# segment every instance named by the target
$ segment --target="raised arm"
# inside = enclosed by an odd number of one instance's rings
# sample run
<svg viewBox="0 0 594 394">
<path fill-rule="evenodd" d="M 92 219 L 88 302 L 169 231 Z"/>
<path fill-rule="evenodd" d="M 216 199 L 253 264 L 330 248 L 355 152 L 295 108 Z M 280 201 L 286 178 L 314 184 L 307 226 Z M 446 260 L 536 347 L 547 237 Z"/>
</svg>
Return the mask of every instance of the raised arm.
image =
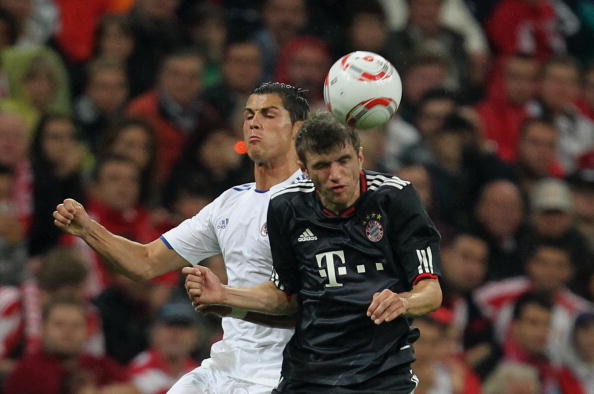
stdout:
<svg viewBox="0 0 594 394">
<path fill-rule="evenodd" d="M 81 238 L 98 253 L 117 271 L 135 280 L 146 280 L 183 267 L 188 266 L 188 262 L 174 251 L 170 249 L 159 239 L 147 244 L 141 244 L 116 235 L 112 233 L 99 223 L 91 218 L 80 203 L 72 199 L 66 199 L 63 203 L 59 204 L 53 214 L 55 225 L 67 233 Z"/>
<path fill-rule="evenodd" d="M 274 282 L 270 281 L 251 287 L 238 287 L 223 285 L 215 274 L 206 267 L 196 266 L 194 267 L 185 267 L 181 272 L 186 275 L 185 287 L 195 306 L 199 308 L 203 305 L 221 305 L 230 307 L 234 310 L 259 312 L 274 315 L 292 315 L 297 309 L 295 300 L 277 288 Z M 233 313 L 229 316 L 237 316 L 237 313 Z"/>
</svg>

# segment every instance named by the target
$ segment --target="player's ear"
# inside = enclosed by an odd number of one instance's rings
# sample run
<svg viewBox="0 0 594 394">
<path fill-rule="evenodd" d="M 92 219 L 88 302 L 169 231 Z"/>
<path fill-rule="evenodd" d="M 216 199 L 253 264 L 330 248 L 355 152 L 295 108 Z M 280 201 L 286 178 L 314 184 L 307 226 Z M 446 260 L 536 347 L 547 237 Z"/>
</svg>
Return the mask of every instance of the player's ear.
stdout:
<svg viewBox="0 0 594 394">
<path fill-rule="evenodd" d="M 363 150 L 363 146 L 359 147 L 357 153 L 357 157 L 359 162 L 359 166 L 361 170 L 363 167 L 364 157 Z"/>
<path fill-rule="evenodd" d="M 300 160 L 298 160 L 298 163 L 299 167 L 303 173 L 309 176 L 307 170 L 305 163 Z"/>
<path fill-rule="evenodd" d="M 293 139 L 295 139 L 304 122 L 300 120 L 293 123 L 292 128 L 292 135 Z"/>
</svg>

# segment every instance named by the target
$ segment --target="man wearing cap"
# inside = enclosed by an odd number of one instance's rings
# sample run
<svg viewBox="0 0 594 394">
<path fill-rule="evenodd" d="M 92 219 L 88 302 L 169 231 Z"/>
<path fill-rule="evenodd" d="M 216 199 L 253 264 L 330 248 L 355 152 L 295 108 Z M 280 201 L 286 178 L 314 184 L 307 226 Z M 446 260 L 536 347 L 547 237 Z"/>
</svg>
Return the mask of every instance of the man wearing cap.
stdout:
<svg viewBox="0 0 594 394">
<path fill-rule="evenodd" d="M 142 394 L 159 394 L 164 393 L 184 374 L 194 369 L 199 365 L 190 355 L 196 347 L 198 340 L 198 332 L 197 317 L 189 303 L 173 302 L 166 305 L 161 309 L 151 330 L 149 348 L 135 357 L 130 366 L 130 374 L 134 385 Z"/>
<path fill-rule="evenodd" d="M 566 182 L 559 179 L 548 178 L 540 181 L 535 184 L 530 197 L 530 243 L 541 240 L 552 241 L 569 251 L 574 272 L 587 272 L 594 260 L 586 238 L 578 231 L 575 225 L 574 204 L 570 189 Z M 569 285 L 572 290 L 576 288 L 576 274 Z"/>
</svg>

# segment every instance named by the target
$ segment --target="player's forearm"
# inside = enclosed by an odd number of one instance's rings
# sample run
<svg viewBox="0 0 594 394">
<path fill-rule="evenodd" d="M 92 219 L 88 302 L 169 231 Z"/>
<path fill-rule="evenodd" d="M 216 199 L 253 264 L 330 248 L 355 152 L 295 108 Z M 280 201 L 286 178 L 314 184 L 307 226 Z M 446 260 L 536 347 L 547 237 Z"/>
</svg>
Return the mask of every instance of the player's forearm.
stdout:
<svg viewBox="0 0 594 394">
<path fill-rule="evenodd" d="M 267 282 L 260 285 L 247 288 L 243 287 L 224 286 L 224 304 L 231 307 L 269 314 L 276 315 L 288 315 L 293 313 L 296 309 L 290 298 L 282 291 L 277 288 L 273 282 Z"/>
<path fill-rule="evenodd" d="M 145 280 L 153 278 L 158 275 L 151 269 L 151 264 L 149 264 L 149 257 L 147 248 L 143 245 L 139 243 L 131 241 L 123 237 L 115 235 L 109 231 L 99 223 L 93 220 L 82 237 L 84 241 L 107 261 L 113 269 L 135 280 Z"/>
<path fill-rule="evenodd" d="M 410 292 L 400 293 L 400 296 L 407 300 L 407 308 L 406 315 L 413 316 L 420 316 L 430 312 L 440 307 L 442 302 L 442 294 L 438 279 L 425 279 L 416 284 Z"/>
</svg>

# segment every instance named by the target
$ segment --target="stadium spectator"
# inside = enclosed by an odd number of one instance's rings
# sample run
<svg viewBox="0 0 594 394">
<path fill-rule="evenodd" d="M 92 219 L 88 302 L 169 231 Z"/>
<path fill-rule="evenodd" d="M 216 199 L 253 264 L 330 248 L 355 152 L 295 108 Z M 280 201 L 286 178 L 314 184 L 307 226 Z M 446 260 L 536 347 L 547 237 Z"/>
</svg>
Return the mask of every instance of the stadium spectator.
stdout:
<svg viewBox="0 0 594 394">
<path fill-rule="evenodd" d="M 157 86 L 152 90 L 133 100 L 128 107 L 129 114 L 142 117 L 151 123 L 157 134 L 157 170 L 156 177 L 157 181 L 162 181 L 170 175 L 171 168 L 182 152 L 183 146 L 198 127 L 204 127 L 212 122 L 212 116 L 215 116 L 201 99 L 202 87 L 203 60 L 200 55 L 192 51 L 183 50 L 166 56 L 160 70 Z"/>
<path fill-rule="evenodd" d="M 577 163 L 579 156 L 593 149 L 594 145 L 594 123 L 579 112 L 575 104 L 579 96 L 580 78 L 580 66 L 572 56 L 554 56 L 543 65 L 540 80 L 539 105 L 534 110 L 537 115 L 546 116 L 552 119 L 559 132 L 557 149 L 563 170 L 568 174 L 577 168 Z"/>
<path fill-rule="evenodd" d="M 205 192 L 212 195 L 218 195 L 229 188 L 249 181 L 251 177 L 251 165 L 246 155 L 240 154 L 235 150 L 237 139 L 233 132 L 224 125 L 207 130 L 200 130 L 190 138 L 179 161 L 175 166 L 167 187 L 177 187 L 186 180 L 195 177 L 204 177 L 209 180 Z"/>
<path fill-rule="evenodd" d="M 56 204 L 68 196 L 75 195 L 83 199 L 85 194 L 83 182 L 83 167 L 86 150 L 82 143 L 80 134 L 71 118 L 64 115 L 46 115 L 40 121 L 36 131 L 35 131 L 30 154 L 33 171 L 33 213 L 28 245 L 31 256 L 43 254 L 58 244 L 61 232 L 54 227 L 51 215 Z"/>
<path fill-rule="evenodd" d="M 528 118 L 521 124 L 517 152 L 517 158 L 514 164 L 515 175 L 522 189 L 526 196 L 530 193 L 535 183 L 545 178 L 553 176 L 560 176 L 563 172 L 560 166 L 556 151 L 557 151 L 559 131 L 554 124 L 545 119 L 539 118 Z"/>
<path fill-rule="evenodd" d="M 416 108 L 413 125 L 419 133 L 415 137 L 402 135 L 401 139 L 409 142 L 409 144 L 401 148 L 399 158 L 400 162 L 419 162 L 424 164 L 428 164 L 434 160 L 430 147 L 430 140 L 441 130 L 445 118 L 450 114 L 456 111 L 458 105 L 457 100 L 453 93 L 440 89 L 434 89 L 426 92 L 421 99 Z"/>
<path fill-rule="evenodd" d="M 84 349 L 86 353 L 98 356 L 103 355 L 105 351 L 101 319 L 96 309 L 91 306 L 86 296 L 86 281 L 88 272 L 84 261 L 73 249 L 58 248 L 50 251 L 41 258 L 40 265 L 34 273 L 34 277 L 26 280 L 19 286 L 6 286 L 0 287 L 0 313 L 3 323 L 0 330 L 0 375 L 9 371 L 14 365 L 15 361 L 24 354 L 33 354 L 40 350 L 41 342 L 42 310 L 44 306 L 53 296 L 66 296 L 73 297 L 86 304 L 87 335 L 84 344 Z"/>
<path fill-rule="evenodd" d="M 205 61 L 203 77 L 203 83 L 206 88 L 219 84 L 221 81 L 223 72 L 222 65 L 226 50 L 227 42 L 230 41 L 229 27 L 227 14 L 221 5 L 218 5 L 211 2 L 199 2 L 190 7 L 186 17 L 182 16 L 185 22 L 189 44 L 198 49 L 203 56 Z M 255 82 L 258 82 L 261 75 L 261 69 L 260 71 Z M 246 31 L 241 31 L 242 36 L 246 38 Z M 254 83 L 253 89 L 257 83 Z"/>
<path fill-rule="evenodd" d="M 150 281 L 136 282 L 118 273 L 112 273 L 110 285 L 94 299 L 94 303 L 100 312 L 105 335 L 105 353 L 125 366 L 135 357 L 149 348 L 150 327 L 161 307 L 165 306 L 171 295 L 171 287 L 160 285 Z"/>
<path fill-rule="evenodd" d="M 324 80 L 332 63 L 329 51 L 324 41 L 312 36 L 300 36 L 286 42 L 279 52 L 279 56 L 275 72 L 275 80 L 278 82 L 286 83 L 306 89 L 311 108 L 315 110 L 320 109 L 324 107 L 323 96 L 323 90 L 324 84 L 319 82 Z"/>
<path fill-rule="evenodd" d="M 26 241 L 26 235 L 23 230 L 23 226 L 19 222 L 17 212 L 12 199 L 12 191 L 15 185 L 15 176 L 13 170 L 7 166 L 0 165 L 0 286 L 11 285 L 17 285 L 21 283 L 25 276 L 27 256 L 28 257 Z"/>
<path fill-rule="evenodd" d="M 567 179 L 571 187 L 575 208 L 577 226 L 581 233 L 586 236 L 593 250 L 594 250 L 594 152 L 585 155 L 580 163 L 580 168 L 568 176 Z"/>
<path fill-rule="evenodd" d="M 159 67 L 169 53 L 173 52 L 183 44 L 183 29 L 176 12 L 181 0 L 136 0 L 132 9 L 128 14 L 134 39 L 134 47 L 128 64 L 134 77 L 130 79 L 130 87 L 131 97 L 135 97 L 152 88 L 159 77 Z"/>
<path fill-rule="evenodd" d="M 451 324 L 452 316 L 441 309 L 428 315 L 415 319 L 414 324 L 421 332 L 421 336 L 415 343 L 415 352 L 416 360 L 413 364 L 413 369 L 419 380 L 418 386 L 413 392 L 421 394 L 430 394 L 436 392 L 463 394 L 475 394 L 480 393 L 480 381 L 477 377 L 464 362 L 452 354 L 450 339 L 452 329 Z"/>
<path fill-rule="evenodd" d="M 565 378 L 569 373 L 566 369 L 554 365 L 547 356 L 546 350 L 547 342 L 552 325 L 553 315 L 553 305 L 549 297 L 541 294 L 526 293 L 517 299 L 514 305 L 511 318 L 509 339 L 504 346 L 502 362 L 516 362 L 525 363 L 537 369 L 543 393 L 560 392 L 565 394 L 576 393 L 574 383 Z"/>
<path fill-rule="evenodd" d="M 13 172 L 14 178 L 13 186 L 11 189 L 11 200 L 16 212 L 19 223 L 15 226 L 20 226 L 22 234 L 28 234 L 30 227 L 32 218 L 33 192 L 33 178 L 30 160 L 27 154 L 29 147 L 29 134 L 26 122 L 20 115 L 0 111 L 0 165 L 6 166 Z"/>
<path fill-rule="evenodd" d="M 496 62 L 500 64 L 502 58 L 517 53 L 525 53 L 533 55 L 540 61 L 546 61 L 552 54 L 564 53 L 566 46 L 558 23 L 558 18 L 552 0 L 503 0 L 496 5 L 487 21 L 485 26 L 488 37 L 492 44 L 497 57 Z"/>
<path fill-rule="evenodd" d="M 524 264 L 526 275 L 512 278 L 502 281 L 488 283 L 476 291 L 475 296 L 476 301 L 488 318 L 492 321 L 496 331 L 497 340 L 505 347 L 508 341 L 510 323 L 514 303 L 525 294 L 532 292 L 543 294 L 550 298 L 552 303 L 552 314 L 551 325 L 545 341 L 546 353 L 550 360 L 558 364 L 562 362 L 560 358 L 568 343 L 573 319 L 581 312 L 591 307 L 587 301 L 567 289 L 567 285 L 574 271 L 568 251 L 552 243 L 541 242 L 536 245 L 525 260 Z"/>
<path fill-rule="evenodd" d="M 479 194 L 476 203 L 474 213 L 474 222 L 471 226 L 472 231 L 487 241 L 489 248 L 488 280 L 496 280 L 522 274 L 520 248 L 526 235 L 524 220 L 524 207 L 520 191 L 517 185 L 507 180 L 493 180 L 484 185 Z"/>
<path fill-rule="evenodd" d="M 500 364 L 484 383 L 482 386 L 482 392 L 485 394 L 538 394 L 542 392 L 539 374 L 538 370 L 534 367 L 525 363 L 508 361 Z"/>
<path fill-rule="evenodd" d="M 457 32 L 444 25 L 440 19 L 440 15 L 444 0 L 410 0 L 408 21 L 405 28 L 391 33 L 388 39 L 385 51 L 386 55 L 394 64 L 397 69 L 404 69 L 407 61 L 415 51 L 425 51 L 436 54 L 447 60 L 449 66 L 447 76 L 446 86 L 462 93 L 469 93 L 473 87 L 471 79 L 471 69 L 470 58 L 465 46 L 465 38 Z"/>
<path fill-rule="evenodd" d="M 93 356 L 85 353 L 83 347 L 87 339 L 86 310 L 86 304 L 75 298 L 63 296 L 52 299 L 43 307 L 42 346 L 39 351 L 22 358 L 7 379 L 5 389 L 7 394 L 53 394 L 91 392 L 100 389 L 116 394 L 133 394 L 137 392 L 129 382 L 129 377 L 124 368 L 105 356 Z"/>
<path fill-rule="evenodd" d="M 591 388 L 594 387 L 594 310 L 581 313 L 577 316 L 574 323 L 572 333 L 568 347 L 563 356 L 564 362 L 572 374 L 572 378 L 577 382 L 578 390 L 584 393 L 588 393 Z"/>
<path fill-rule="evenodd" d="M 262 72 L 261 48 L 253 40 L 237 39 L 226 44 L 221 65 L 222 81 L 204 91 L 204 100 L 218 111 L 222 119 L 231 126 L 240 140 L 243 120 L 243 105 L 249 94 L 259 82 Z"/>
<path fill-rule="evenodd" d="M 594 256 L 586 238 L 575 228 L 574 211 L 574 204 L 569 187 L 564 181 L 556 179 L 544 179 L 536 184 L 531 194 L 531 211 L 529 223 L 531 228 L 531 238 L 535 241 L 542 240 L 554 242 L 568 250 L 571 255 L 571 261 L 575 274 L 585 272 L 593 266 Z M 582 279 L 574 275 L 569 285 L 572 290 L 580 286 L 576 284 Z"/>
<path fill-rule="evenodd" d="M 414 115 L 418 113 L 418 107 L 422 100 L 428 92 L 445 88 L 449 67 L 447 60 L 441 56 L 430 52 L 419 52 L 417 51 L 411 54 L 405 67 L 398 70 L 402 77 L 403 91 L 403 95 L 401 105 L 399 106 L 398 113 L 403 119 L 409 122 L 414 122 Z"/>
<path fill-rule="evenodd" d="M 158 234 L 155 228 L 151 223 L 150 212 L 139 203 L 141 184 L 141 172 L 139 166 L 131 159 L 124 156 L 109 155 L 99 159 L 93 174 L 93 182 L 90 188 L 87 200 L 90 214 L 96 219 L 101 221 L 106 228 L 122 237 L 141 242 L 148 242 L 156 238 Z M 91 260 L 90 278 L 88 292 L 94 296 L 107 287 L 111 282 L 111 272 L 106 263 L 98 255 L 83 244 L 70 237 L 66 237 L 68 241 L 80 245 Z M 176 275 L 172 274 L 163 278 L 164 284 L 172 284 L 177 282 Z"/>
<path fill-rule="evenodd" d="M 339 46 L 340 56 L 355 50 L 371 51 L 386 57 L 385 48 L 388 38 L 389 30 L 386 23 L 386 15 L 383 8 L 380 3 L 376 0 L 367 1 L 363 0 L 351 0 L 345 3 L 346 7 L 346 17 L 343 42 Z M 395 59 L 387 59 L 392 62 Z"/>
<path fill-rule="evenodd" d="M 99 157 L 113 155 L 125 157 L 134 162 L 140 170 L 140 183 L 139 202 L 143 205 L 147 206 L 151 208 L 159 199 L 160 188 L 161 184 L 155 180 L 155 174 L 157 162 L 157 147 L 156 134 L 151 124 L 141 118 L 126 117 L 115 120 L 111 124 L 99 146 Z"/>
<path fill-rule="evenodd" d="M 197 315 L 189 303 L 184 302 L 171 302 L 164 305 L 159 312 L 151 328 L 149 343 L 149 348 L 138 355 L 130 363 L 130 373 L 133 383 L 142 394 L 165 394 L 178 378 L 200 365 L 195 360 L 191 358 L 191 354 L 196 347 L 199 335 L 197 320 Z"/>
<path fill-rule="evenodd" d="M 443 4 L 441 9 L 440 18 L 443 25 L 456 31 L 463 36 L 467 52 L 470 54 L 473 67 L 473 76 L 471 79 L 476 82 L 480 82 L 484 77 L 487 70 L 487 62 L 489 59 L 489 49 L 485 33 L 475 18 L 470 11 L 468 3 L 460 0 L 443 0 Z M 386 11 L 388 24 L 390 30 L 397 30 L 401 29 L 405 26 L 408 16 L 408 5 L 406 0 L 381 0 L 381 3 L 384 7 Z"/>
<path fill-rule="evenodd" d="M 83 93 L 74 102 L 74 118 L 84 134 L 84 140 L 94 153 L 98 151 L 98 146 L 109 126 L 117 117 L 121 116 L 128 94 L 128 81 L 125 66 L 113 60 L 106 58 L 100 58 L 87 64 L 86 71 L 86 81 Z"/>
<path fill-rule="evenodd" d="M 514 54 L 506 58 L 502 78 L 498 80 L 489 87 L 487 99 L 477 105 L 477 109 L 486 132 L 486 138 L 496 144 L 497 155 L 507 161 L 514 161 L 516 157 L 521 124 L 529 116 L 528 107 L 535 97 L 537 88 L 538 62 L 532 55 Z"/>
<path fill-rule="evenodd" d="M 265 0 L 262 5 L 261 12 L 263 27 L 255 33 L 254 38 L 261 48 L 263 56 L 263 73 L 261 77 L 261 81 L 273 81 L 275 69 L 280 49 L 290 40 L 298 36 L 305 27 L 308 21 L 308 12 L 305 0 Z"/>
<path fill-rule="evenodd" d="M 30 131 L 34 130 L 40 117 L 46 114 L 53 113 L 68 115 L 71 111 L 70 94 L 68 76 L 63 63 L 56 52 L 47 47 L 14 47 L 4 50 L 1 55 L 3 67 L 3 72 L 7 80 L 9 89 L 9 96 L 0 103 L 0 108 L 20 114 L 26 121 Z"/>
<path fill-rule="evenodd" d="M 485 376 L 493 366 L 493 360 L 499 356 L 499 348 L 495 340 L 491 324 L 473 298 L 474 291 L 485 282 L 487 274 L 488 246 L 485 241 L 478 237 L 469 233 L 458 233 L 443 243 L 442 256 L 443 275 L 441 283 L 444 290 L 444 299 L 441 308 L 452 314 L 453 318 L 450 323 L 453 331 L 457 334 L 455 346 L 459 351 L 463 349 L 466 362 L 481 376 Z"/>
</svg>

